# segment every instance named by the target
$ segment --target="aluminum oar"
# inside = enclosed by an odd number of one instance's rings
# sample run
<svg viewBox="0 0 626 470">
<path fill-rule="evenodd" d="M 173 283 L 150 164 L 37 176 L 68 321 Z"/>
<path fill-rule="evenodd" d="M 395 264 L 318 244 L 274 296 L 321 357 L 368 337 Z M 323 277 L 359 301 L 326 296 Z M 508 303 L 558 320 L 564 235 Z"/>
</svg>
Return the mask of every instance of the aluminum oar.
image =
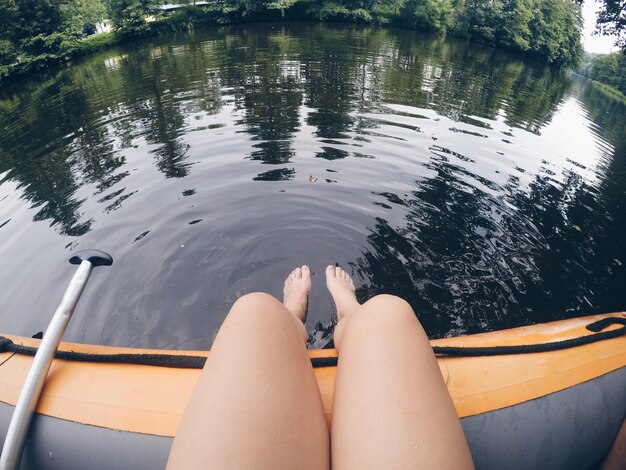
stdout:
<svg viewBox="0 0 626 470">
<path fill-rule="evenodd" d="M 110 266 L 113 261 L 111 255 L 98 250 L 83 250 L 75 254 L 69 261 L 73 264 L 80 264 L 73 277 L 44 335 L 26 379 L 16 405 L 8 430 L 0 458 L 0 470 L 13 470 L 19 468 L 23 451 L 24 444 L 28 433 L 31 420 L 36 407 L 50 367 L 63 335 L 93 268 L 97 266 Z"/>
</svg>

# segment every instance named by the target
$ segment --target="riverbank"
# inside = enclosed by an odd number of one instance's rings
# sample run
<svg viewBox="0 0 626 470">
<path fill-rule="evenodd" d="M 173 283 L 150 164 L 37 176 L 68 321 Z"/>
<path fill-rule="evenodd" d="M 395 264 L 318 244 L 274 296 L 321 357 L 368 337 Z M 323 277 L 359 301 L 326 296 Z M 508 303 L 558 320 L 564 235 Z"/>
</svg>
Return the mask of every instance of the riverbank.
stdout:
<svg viewBox="0 0 626 470">
<path fill-rule="evenodd" d="M 622 101 L 626 101 L 626 82 L 624 78 L 626 75 L 626 56 L 622 51 L 609 54 L 587 54 L 582 65 L 576 71 L 576 73 L 592 81 L 593 85 L 598 89 L 609 96 L 618 99 Z"/>
<path fill-rule="evenodd" d="M 187 32 L 195 29 L 240 23 L 294 21 L 335 22 L 359 24 L 386 25 L 460 38 L 518 53 L 538 61 L 562 67 L 574 67 L 579 61 L 583 52 L 580 42 L 581 24 L 576 13 L 578 7 L 565 0 L 538 0 L 536 11 L 528 18 L 520 16 L 517 6 L 502 7 L 488 2 L 481 3 L 481 14 L 464 6 L 453 7 L 445 2 L 429 9 L 410 0 L 399 0 L 385 6 L 375 5 L 367 10 L 325 0 L 305 0 L 259 4 L 237 3 L 228 7 L 217 3 L 184 6 L 173 12 L 146 10 L 137 17 L 120 11 L 114 19 L 119 28 L 118 32 L 98 35 L 79 40 L 61 31 L 30 38 L 26 49 L 16 43 L 11 46 L 16 51 L 17 63 L 0 66 L 0 85 L 15 80 L 54 65 L 65 63 L 76 57 L 87 55 L 130 40 L 157 35 L 163 32 Z M 537 15 L 538 27 L 529 29 L 527 25 L 534 21 Z M 147 18 L 154 14 L 157 20 L 148 22 Z M 554 31 L 562 32 L 555 36 Z"/>
<path fill-rule="evenodd" d="M 0 86 L 15 82 L 35 73 L 57 66 L 69 63 L 71 60 L 100 52 L 115 46 L 136 40 L 155 36 L 162 34 L 191 31 L 198 27 L 213 27 L 236 23 L 236 19 L 223 15 L 216 15 L 216 12 L 210 9 L 187 7 L 167 16 L 145 24 L 136 30 L 116 31 L 97 34 L 81 39 L 70 40 L 64 39 L 56 46 L 57 53 L 49 52 L 33 56 L 27 55 L 22 56 L 19 62 L 9 65 L 0 66 Z"/>
<path fill-rule="evenodd" d="M 626 104 L 626 96 L 617 89 L 607 84 L 594 80 L 589 79 L 592 85 L 604 94 L 613 99 L 619 100 Z"/>
<path fill-rule="evenodd" d="M 23 60 L 15 64 L 4 66 L 0 66 L 0 85 L 4 85 L 24 78 L 32 74 L 49 68 L 55 66 L 70 62 L 73 59 L 99 52 L 124 42 L 129 39 L 117 33 L 110 32 L 108 33 L 103 33 L 65 44 L 62 52 L 57 54 L 49 53 L 42 54 L 35 56 L 28 56 Z"/>
</svg>

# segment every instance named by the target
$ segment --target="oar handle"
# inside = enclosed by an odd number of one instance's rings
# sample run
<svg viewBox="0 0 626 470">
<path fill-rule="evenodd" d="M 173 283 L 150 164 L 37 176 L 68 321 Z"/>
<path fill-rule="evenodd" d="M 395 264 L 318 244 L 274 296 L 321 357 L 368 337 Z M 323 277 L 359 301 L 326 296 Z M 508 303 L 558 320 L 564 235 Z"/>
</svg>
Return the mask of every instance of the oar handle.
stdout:
<svg viewBox="0 0 626 470">
<path fill-rule="evenodd" d="M 82 250 L 78 252 L 68 260 L 71 264 L 80 265 L 84 261 L 89 261 L 93 267 L 102 266 L 108 266 L 112 265 L 113 261 L 112 257 L 107 253 L 99 250 L 91 249 L 86 250 Z"/>
<path fill-rule="evenodd" d="M 16 405 L 7 433 L 0 459 L 0 470 L 14 470 L 19 467 L 26 438 L 32 417 L 36 407 L 50 367 L 59 344 L 80 297 L 88 280 L 94 266 L 111 265 L 113 261 L 110 255 L 98 250 L 85 250 L 77 253 L 70 259 L 70 263 L 79 265 L 44 335 L 26 379 Z"/>
</svg>

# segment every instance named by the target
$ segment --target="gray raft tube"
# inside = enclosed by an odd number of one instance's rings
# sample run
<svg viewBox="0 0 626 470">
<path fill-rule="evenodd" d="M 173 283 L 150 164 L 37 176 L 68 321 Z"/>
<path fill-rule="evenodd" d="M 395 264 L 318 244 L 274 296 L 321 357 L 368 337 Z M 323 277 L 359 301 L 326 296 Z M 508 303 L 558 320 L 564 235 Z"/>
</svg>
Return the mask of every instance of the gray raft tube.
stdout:
<svg viewBox="0 0 626 470">
<path fill-rule="evenodd" d="M 556 470 L 587 469 L 600 463 L 609 450 L 626 415 L 626 366 L 593 380 L 517 405 L 461 419 L 464 431 L 477 469 L 529 469 Z M 77 423 L 35 413 L 25 447 L 21 465 L 22 470 L 62 469 L 66 470 L 103 469 L 159 469 L 165 467 L 173 438 L 128 432 Z M 0 442 L 4 442 L 7 429 L 14 407 L 0 402 Z"/>
</svg>

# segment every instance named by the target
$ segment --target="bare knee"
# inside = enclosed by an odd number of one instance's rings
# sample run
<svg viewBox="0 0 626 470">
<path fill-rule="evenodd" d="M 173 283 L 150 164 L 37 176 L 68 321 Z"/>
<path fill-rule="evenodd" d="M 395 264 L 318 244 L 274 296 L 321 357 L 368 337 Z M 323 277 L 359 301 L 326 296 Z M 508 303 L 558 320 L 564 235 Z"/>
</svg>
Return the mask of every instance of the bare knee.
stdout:
<svg viewBox="0 0 626 470">
<path fill-rule="evenodd" d="M 222 328 L 227 325 L 234 326 L 239 329 L 244 328 L 259 332 L 261 331 L 274 332 L 278 330 L 282 330 L 281 326 L 286 324 L 291 325 L 296 325 L 296 330 L 307 337 L 306 329 L 303 324 L 292 315 L 286 308 L 283 303 L 272 296 L 262 292 L 254 292 L 241 297 L 234 303 L 223 324 Z"/>
<path fill-rule="evenodd" d="M 282 303 L 269 294 L 262 292 L 254 292 L 242 296 L 232 305 L 231 311 L 256 312 L 270 311 L 278 305 L 282 305 Z"/>
<path fill-rule="evenodd" d="M 427 342 L 427 338 L 411 306 L 404 300 L 396 296 L 383 294 L 376 296 L 366 302 L 344 320 L 340 321 L 335 331 L 335 345 L 339 348 L 344 336 L 350 336 L 358 340 L 360 338 L 368 341 L 374 336 L 380 339 L 396 337 L 398 333 L 408 330 L 413 330 Z"/>
<path fill-rule="evenodd" d="M 362 305 L 374 312 L 392 312 L 395 314 L 407 314 L 414 318 L 415 315 L 412 308 L 408 302 L 401 298 L 393 295 L 385 294 L 380 294 L 370 299 Z"/>
<path fill-rule="evenodd" d="M 412 308 L 409 303 L 397 296 L 384 294 L 373 297 L 362 305 L 358 312 L 359 315 L 354 315 L 353 320 L 360 322 L 375 323 L 373 324 L 383 323 L 388 326 L 402 326 L 420 324 Z"/>
<path fill-rule="evenodd" d="M 225 320 L 224 324 L 231 323 L 250 323 L 267 322 L 269 318 L 278 314 L 283 314 L 284 305 L 272 296 L 268 294 L 260 292 L 255 292 L 240 297 L 232 306 Z"/>
</svg>

